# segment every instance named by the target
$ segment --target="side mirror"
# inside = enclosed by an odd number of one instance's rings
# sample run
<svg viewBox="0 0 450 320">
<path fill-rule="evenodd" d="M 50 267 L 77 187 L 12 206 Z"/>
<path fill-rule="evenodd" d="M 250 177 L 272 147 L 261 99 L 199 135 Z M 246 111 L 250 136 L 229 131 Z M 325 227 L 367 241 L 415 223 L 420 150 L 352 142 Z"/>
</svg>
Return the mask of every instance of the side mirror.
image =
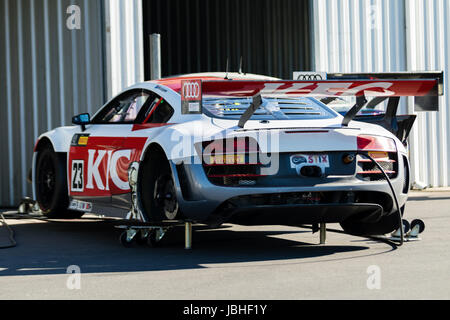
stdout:
<svg viewBox="0 0 450 320">
<path fill-rule="evenodd" d="M 90 117 L 89 113 L 84 113 L 72 117 L 72 123 L 76 125 L 81 125 L 83 131 L 85 131 L 85 125 L 89 124 L 90 122 Z"/>
</svg>

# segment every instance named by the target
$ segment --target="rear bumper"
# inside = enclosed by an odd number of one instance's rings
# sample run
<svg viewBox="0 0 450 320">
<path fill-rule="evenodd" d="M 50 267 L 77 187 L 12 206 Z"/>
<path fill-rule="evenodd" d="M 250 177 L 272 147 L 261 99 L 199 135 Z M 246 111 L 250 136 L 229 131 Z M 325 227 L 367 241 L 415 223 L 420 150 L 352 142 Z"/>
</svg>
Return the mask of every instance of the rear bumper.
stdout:
<svg viewBox="0 0 450 320">
<path fill-rule="evenodd" d="M 182 161 L 178 161 L 179 165 L 172 164 L 172 168 L 180 207 L 185 217 L 194 221 L 215 224 L 230 222 L 249 225 L 308 224 L 319 222 L 340 222 L 350 217 L 359 215 L 363 218 L 376 219 L 395 212 L 394 200 L 387 181 L 363 181 L 355 176 L 329 177 L 306 186 L 303 180 L 296 186 L 251 187 L 247 186 L 235 187 L 225 187 L 212 184 L 208 179 L 201 164 L 193 164 L 185 165 Z M 306 193 L 304 192 L 323 193 L 354 193 L 363 192 L 369 194 L 373 193 L 375 200 L 360 202 L 349 201 L 346 203 L 332 202 L 312 204 L 254 204 L 227 206 L 229 201 L 238 197 L 258 195 L 259 196 L 285 195 L 295 193 Z M 402 157 L 399 157 L 399 171 L 397 177 L 391 180 L 400 206 L 405 204 L 408 196 L 404 189 L 405 172 Z"/>
</svg>

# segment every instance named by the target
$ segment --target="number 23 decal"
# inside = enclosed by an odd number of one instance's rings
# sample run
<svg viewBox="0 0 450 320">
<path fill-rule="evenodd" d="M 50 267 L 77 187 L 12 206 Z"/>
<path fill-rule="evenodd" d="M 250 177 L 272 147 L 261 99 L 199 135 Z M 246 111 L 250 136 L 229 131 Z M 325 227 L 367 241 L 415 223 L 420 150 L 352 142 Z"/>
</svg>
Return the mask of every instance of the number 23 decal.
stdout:
<svg viewBox="0 0 450 320">
<path fill-rule="evenodd" d="M 72 163 L 72 174 L 71 191 L 78 192 L 83 192 L 84 188 L 83 173 L 84 161 L 82 160 L 73 160 Z"/>
</svg>

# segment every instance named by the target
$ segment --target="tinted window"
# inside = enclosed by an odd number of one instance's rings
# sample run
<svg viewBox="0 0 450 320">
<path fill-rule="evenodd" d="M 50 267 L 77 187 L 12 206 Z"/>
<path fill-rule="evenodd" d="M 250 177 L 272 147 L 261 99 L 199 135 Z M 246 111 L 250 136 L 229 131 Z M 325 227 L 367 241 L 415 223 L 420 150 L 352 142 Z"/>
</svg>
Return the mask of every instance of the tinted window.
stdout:
<svg viewBox="0 0 450 320">
<path fill-rule="evenodd" d="M 156 97 L 150 104 L 150 106 L 147 111 L 145 119 L 146 119 L 145 123 L 165 123 L 169 121 L 173 114 L 174 110 L 164 99 L 160 97 Z"/>
<path fill-rule="evenodd" d="M 267 97 L 263 97 L 263 103 L 254 113 L 251 119 L 256 120 L 282 120 L 305 119 L 327 119 L 336 117 L 338 115 L 325 105 L 316 99 L 304 97 L 291 97 L 285 98 Z M 246 97 L 240 98 L 234 97 L 226 97 L 222 98 L 203 98 L 203 109 L 205 114 L 214 117 L 228 119 L 239 119 L 250 106 L 252 102 L 252 97 Z"/>
<path fill-rule="evenodd" d="M 150 95 L 143 91 L 135 91 L 127 93 L 120 96 L 108 105 L 97 115 L 93 121 L 95 123 L 134 123 L 139 113 L 146 103 Z"/>
</svg>

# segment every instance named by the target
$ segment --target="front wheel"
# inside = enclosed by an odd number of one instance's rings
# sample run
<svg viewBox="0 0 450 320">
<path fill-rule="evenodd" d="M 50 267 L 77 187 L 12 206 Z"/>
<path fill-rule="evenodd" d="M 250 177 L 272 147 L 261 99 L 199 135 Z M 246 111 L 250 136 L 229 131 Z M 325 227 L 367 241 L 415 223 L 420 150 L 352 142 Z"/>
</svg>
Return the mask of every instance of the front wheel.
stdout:
<svg viewBox="0 0 450 320">
<path fill-rule="evenodd" d="M 36 180 L 35 184 L 36 194 L 36 199 L 43 214 L 49 218 L 53 218 L 72 219 L 81 217 L 84 213 L 68 209 L 69 201 L 66 174 L 66 164 L 64 156 L 55 152 L 51 148 L 47 147 L 38 153 L 38 157 L 36 167 Z"/>
</svg>

